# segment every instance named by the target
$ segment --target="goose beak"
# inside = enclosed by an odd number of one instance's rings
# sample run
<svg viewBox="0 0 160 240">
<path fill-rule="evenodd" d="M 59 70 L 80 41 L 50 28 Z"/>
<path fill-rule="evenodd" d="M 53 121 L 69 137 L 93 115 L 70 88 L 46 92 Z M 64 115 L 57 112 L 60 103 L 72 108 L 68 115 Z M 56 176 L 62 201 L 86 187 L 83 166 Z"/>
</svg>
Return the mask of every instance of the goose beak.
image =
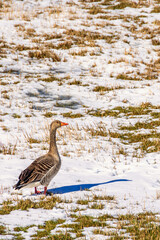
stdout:
<svg viewBox="0 0 160 240">
<path fill-rule="evenodd" d="M 67 124 L 69 123 L 62 122 L 61 121 L 61 126 L 69 125 Z"/>
</svg>

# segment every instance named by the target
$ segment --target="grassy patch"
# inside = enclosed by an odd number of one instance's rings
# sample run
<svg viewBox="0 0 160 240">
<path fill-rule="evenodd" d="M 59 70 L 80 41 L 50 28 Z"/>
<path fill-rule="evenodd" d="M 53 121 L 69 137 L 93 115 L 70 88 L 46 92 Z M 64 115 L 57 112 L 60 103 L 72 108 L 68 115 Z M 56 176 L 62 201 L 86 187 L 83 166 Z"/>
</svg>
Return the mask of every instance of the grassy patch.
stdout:
<svg viewBox="0 0 160 240">
<path fill-rule="evenodd" d="M 138 143 L 138 142 L 140 143 L 140 147 L 143 151 L 148 153 L 151 152 L 156 152 L 160 150 L 160 144 L 159 140 L 160 136 L 160 133 L 154 132 L 146 134 L 145 133 L 141 134 L 142 133 L 134 134 L 133 132 L 121 133 L 117 132 L 113 132 L 109 131 L 109 133 L 110 137 L 114 138 L 118 138 L 125 144 Z"/>
<path fill-rule="evenodd" d="M 48 83 L 56 81 L 59 81 L 63 80 L 54 76 L 50 76 L 46 78 L 40 78 L 39 81 L 48 82 Z"/>
<path fill-rule="evenodd" d="M 120 86 L 109 87 L 101 86 L 97 86 L 93 88 L 93 91 L 98 92 L 110 91 L 118 89 L 124 89 L 124 87 Z"/>
<path fill-rule="evenodd" d="M 50 112 L 46 112 L 44 115 L 45 117 L 50 118 L 55 115 L 57 114 Z"/>
<path fill-rule="evenodd" d="M 104 110 L 98 109 L 96 110 L 90 110 L 89 109 L 88 114 L 96 117 L 108 117 L 106 116 L 114 117 L 118 117 L 119 113 L 117 111 L 111 110 Z"/>
<path fill-rule="evenodd" d="M 88 52 L 88 50 L 84 49 L 82 49 L 78 51 L 74 51 L 70 52 L 70 55 L 75 56 L 86 56 Z"/>
<path fill-rule="evenodd" d="M 62 219 L 58 219 L 54 221 L 52 220 L 47 221 L 43 224 L 45 225 L 38 225 L 38 229 L 44 229 L 39 231 L 37 231 L 36 234 L 32 235 L 33 238 L 38 239 L 45 237 L 47 237 L 48 240 L 49 238 L 52 239 L 51 230 L 55 229 L 56 226 L 65 222 L 66 221 Z"/>
<path fill-rule="evenodd" d="M 25 239 L 22 235 L 21 233 L 17 233 L 15 234 L 14 232 L 13 236 L 14 238 L 12 239 L 17 240 L 21 240 Z"/>
<path fill-rule="evenodd" d="M 5 235 L 6 233 L 6 227 L 2 225 L 0 225 L 0 235 Z"/>
<path fill-rule="evenodd" d="M 136 76 L 133 77 L 128 75 L 129 74 L 118 74 L 116 78 L 118 79 L 127 80 L 137 81 L 141 81 L 142 79 Z"/>
<path fill-rule="evenodd" d="M 159 46 L 160 44 L 160 40 L 156 39 L 152 39 L 152 45 Z"/>
<path fill-rule="evenodd" d="M 155 120 L 157 121 L 143 122 L 137 122 L 135 125 L 125 126 L 120 127 L 120 130 L 124 130 L 133 131 L 140 129 L 154 129 L 155 127 L 159 127 L 160 125 L 160 120 Z"/>
<path fill-rule="evenodd" d="M 134 8 L 138 8 L 139 7 L 138 4 L 132 1 L 126 0 L 119 0 L 118 3 L 119 4 L 115 4 L 113 5 L 108 7 L 108 9 L 116 10 L 117 9 L 123 9 L 127 7 Z"/>
<path fill-rule="evenodd" d="M 84 228 L 91 227 L 102 227 L 106 226 L 106 224 L 102 222 L 98 221 L 92 217 L 90 216 L 85 215 L 83 216 L 78 216 L 78 218 L 75 214 L 76 218 L 74 221 L 74 223 L 61 225 L 61 227 L 67 228 L 71 228 L 70 232 L 76 233 L 76 237 L 80 237 L 83 236 L 82 231 Z"/>
<path fill-rule="evenodd" d="M 112 201 L 116 199 L 115 198 L 114 196 L 103 195 L 105 196 L 98 195 L 94 195 L 93 197 L 93 201 L 102 200 Z"/>
<path fill-rule="evenodd" d="M 79 118 L 84 116 L 80 113 L 75 113 L 75 114 L 71 112 L 69 112 L 61 114 L 64 116 L 62 117 L 71 118 Z"/>
<path fill-rule="evenodd" d="M 155 118 L 160 118 L 160 112 L 152 112 L 151 115 L 152 116 Z"/>
<path fill-rule="evenodd" d="M 82 82 L 78 80 L 74 80 L 74 81 L 67 83 L 70 85 L 76 85 L 81 86 L 82 84 Z"/>
<path fill-rule="evenodd" d="M 160 6 L 155 6 L 151 12 L 152 13 L 160 13 Z"/>
<path fill-rule="evenodd" d="M 16 144 L 14 145 L 3 146 L 0 150 L 0 154 L 1 153 L 5 155 L 15 155 L 17 149 L 17 145 Z"/>
<path fill-rule="evenodd" d="M 94 110 L 90 110 L 89 109 L 88 114 L 91 115 L 98 117 L 105 117 L 109 116 L 114 117 L 120 117 L 120 114 L 122 114 L 126 116 L 144 115 L 145 115 L 151 112 L 152 110 L 150 109 L 156 109 L 156 106 L 151 105 L 150 103 L 146 102 L 147 103 L 143 103 L 139 106 L 135 106 L 123 107 L 119 106 L 109 110 L 99 110 L 101 109 Z"/>
<path fill-rule="evenodd" d="M 11 115 L 13 116 L 11 117 L 16 118 L 20 118 L 22 117 L 18 114 L 15 113 Z"/>
<path fill-rule="evenodd" d="M 35 226 L 36 225 L 28 225 L 30 226 L 22 227 L 16 227 L 15 226 L 14 231 L 19 232 L 20 231 L 27 232 L 28 229 Z"/>
<path fill-rule="evenodd" d="M 94 209 L 104 209 L 104 203 L 103 205 L 100 201 L 99 203 L 93 203 L 93 204 L 89 206 L 89 208 Z"/>
<path fill-rule="evenodd" d="M 120 225 L 120 227 L 122 227 L 126 229 L 126 233 L 130 233 L 130 234 L 133 238 L 140 239 L 156 239 L 158 240 L 160 236 L 160 226 L 155 223 L 158 223 L 158 219 L 155 216 L 155 215 L 149 212 L 145 212 L 147 213 L 141 213 L 137 215 L 128 214 L 126 215 L 120 215 L 118 218 L 119 221 L 122 221 Z M 125 221 L 128 221 L 128 224 L 126 225 Z"/>
<path fill-rule="evenodd" d="M 94 45 L 93 45 L 93 41 L 98 40 L 104 40 L 108 43 L 111 43 L 115 41 L 112 39 L 116 39 L 118 37 L 115 35 L 107 35 L 101 34 L 97 32 L 93 32 L 84 30 L 79 30 L 69 29 L 67 30 L 66 30 L 65 34 L 70 36 L 71 37 L 75 44 L 82 46 L 96 46 Z"/>
<path fill-rule="evenodd" d="M 91 127 L 93 126 L 87 126 L 85 127 L 85 131 L 89 132 L 92 137 L 99 136 L 105 137 L 108 136 L 108 131 L 107 133 L 106 126 L 105 125 L 101 125 L 101 124 L 97 126 L 95 127 L 96 126 Z"/>
<path fill-rule="evenodd" d="M 0 215 L 9 214 L 11 211 L 16 210 L 27 210 L 31 208 L 38 209 L 38 208 L 49 209 L 53 209 L 54 205 L 55 207 L 56 203 L 59 203 L 63 201 L 58 197 L 54 197 L 54 196 L 42 200 L 42 198 L 39 202 L 35 202 L 29 199 L 23 200 L 17 200 L 15 203 L 15 205 L 12 205 L 10 202 L 4 201 L 0 209 Z"/>
<path fill-rule="evenodd" d="M 29 51 L 28 56 L 31 58 L 43 59 L 46 58 L 52 59 L 53 62 L 60 62 L 61 60 L 60 56 L 57 55 L 54 51 L 44 50 L 39 50 L 35 51 Z"/>
<path fill-rule="evenodd" d="M 78 204 L 85 205 L 86 205 L 90 202 L 89 199 L 79 199 L 79 201 L 78 199 L 76 203 Z"/>
<path fill-rule="evenodd" d="M 105 11 L 103 10 L 104 9 L 98 6 L 93 5 L 89 10 L 88 13 L 91 14 L 95 15 L 101 13 L 105 13 Z"/>
</svg>

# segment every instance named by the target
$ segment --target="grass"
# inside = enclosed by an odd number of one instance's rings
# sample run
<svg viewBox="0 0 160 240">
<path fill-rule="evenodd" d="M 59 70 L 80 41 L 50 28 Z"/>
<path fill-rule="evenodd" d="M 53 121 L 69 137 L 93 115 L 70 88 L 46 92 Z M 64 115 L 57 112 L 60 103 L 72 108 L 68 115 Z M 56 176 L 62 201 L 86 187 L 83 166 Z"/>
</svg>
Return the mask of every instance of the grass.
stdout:
<svg viewBox="0 0 160 240">
<path fill-rule="evenodd" d="M 50 59 L 54 62 L 59 62 L 61 61 L 61 57 L 57 55 L 54 51 L 46 50 L 38 50 L 36 51 L 29 51 L 28 55 L 30 59 L 31 58 L 41 59 L 48 58 Z"/>
<path fill-rule="evenodd" d="M 108 136 L 108 131 L 106 130 L 106 126 L 101 124 L 100 125 L 94 126 L 87 126 L 85 127 L 85 131 L 89 132 L 89 133 L 92 137 L 99 136 L 105 137 Z"/>
<path fill-rule="evenodd" d="M 106 116 L 115 117 L 121 117 L 121 113 L 122 114 L 126 116 L 131 116 L 142 115 L 146 115 L 150 113 L 151 113 L 152 110 L 150 109 L 155 109 L 156 107 L 151 105 L 150 103 L 146 102 L 147 103 L 143 103 L 139 106 L 135 106 L 124 107 L 118 106 L 112 109 L 108 110 L 99 110 L 101 109 L 93 110 L 88 110 L 88 114 L 91 115 L 98 117 L 108 117 Z"/>
<path fill-rule="evenodd" d="M 88 205 L 89 201 L 89 199 L 79 199 L 79 201 L 78 199 L 76 203 L 82 205 Z"/>
<path fill-rule="evenodd" d="M 79 30 L 69 29 L 67 30 L 66 30 L 65 34 L 71 36 L 69 37 L 73 40 L 76 45 L 82 46 L 95 46 L 95 42 L 94 45 L 93 45 L 93 41 L 98 40 L 104 40 L 108 43 L 111 43 L 115 40 L 112 40 L 117 38 L 117 36 L 115 35 L 107 35 L 101 34 L 97 32 L 95 32 L 84 30 Z"/>
<path fill-rule="evenodd" d="M 75 113 L 75 114 L 71 112 L 69 112 L 61 114 L 64 116 L 62 117 L 71 118 L 80 118 L 84 116 L 80 113 Z"/>
<path fill-rule="evenodd" d="M 16 227 L 15 226 L 14 231 L 19 232 L 20 231 L 27 232 L 28 229 L 34 227 L 36 225 L 28 225 L 30 226 L 22 227 Z"/>
<path fill-rule="evenodd" d="M 57 114 L 50 112 L 46 112 L 44 115 L 45 117 L 50 118 L 55 115 Z"/>
<path fill-rule="evenodd" d="M 160 125 L 160 120 L 154 120 L 156 121 L 142 122 L 138 122 L 133 125 L 127 126 L 122 126 L 121 125 L 120 130 L 124 130 L 133 131 L 141 129 L 155 129 L 155 127 L 159 127 Z"/>
<path fill-rule="evenodd" d="M 94 209 L 104 209 L 104 203 L 103 205 L 100 201 L 100 203 L 94 203 L 89 206 L 89 208 Z"/>
<path fill-rule="evenodd" d="M 127 74 L 118 74 L 116 78 L 119 79 L 126 80 L 137 81 L 141 81 L 142 79 L 136 76 L 134 76 L 136 77 L 130 76 Z"/>
<path fill-rule="evenodd" d="M 101 13 L 105 13 L 105 11 L 103 10 L 104 9 L 98 6 L 96 6 L 92 5 L 94 6 L 90 8 L 88 12 L 90 14 L 95 15 Z"/>
<path fill-rule="evenodd" d="M 116 10 L 117 9 L 123 9 L 127 7 L 134 8 L 138 8 L 139 7 L 138 4 L 132 1 L 126 0 L 120 0 L 118 1 L 119 3 L 118 4 L 114 4 L 114 5 L 108 7 L 108 9 Z"/>
<path fill-rule="evenodd" d="M 45 225 L 38 225 L 38 229 L 43 229 L 39 231 L 39 230 L 33 235 L 31 236 L 36 239 L 38 238 L 39 239 L 44 237 L 48 237 L 46 238 L 49 239 L 49 236 L 52 240 L 51 230 L 55 229 L 57 225 L 61 224 L 65 222 L 66 221 L 62 219 L 58 219 L 54 221 L 52 220 L 47 221 L 43 224 Z"/>
<path fill-rule="evenodd" d="M 6 233 L 6 227 L 2 225 L 0 225 L 0 235 L 5 235 Z"/>
<path fill-rule="evenodd" d="M 151 13 L 160 13 L 160 6 L 154 6 L 153 11 L 152 9 Z"/>
<path fill-rule="evenodd" d="M 16 118 L 20 118 L 22 117 L 18 114 L 15 113 L 11 115 L 13 116 L 11 117 Z"/>
<path fill-rule="evenodd" d="M 159 46 L 160 44 L 160 40 L 156 39 L 152 39 L 152 45 L 157 46 Z"/>
<path fill-rule="evenodd" d="M 160 21 L 156 20 L 159 12 L 159 0 L 153 1 L 149 9 L 144 9 L 149 5 L 148 1 L 119 0 L 115 1 L 107 0 L 82 0 L 79 5 L 69 1 L 60 9 L 49 7 L 39 9 L 38 4 L 34 10 L 34 4 L 27 18 L 27 13 L 21 16 L 24 11 L 15 12 L 14 1 L 4 1 L 0 4 L 2 16 L 6 19 L 18 20 L 18 24 L 14 26 L 21 42 L 11 41 L 5 33 L 0 43 L 1 48 L 0 53 L 2 59 L 0 67 L 2 75 L 0 82 L 3 88 L 1 103 L 2 107 L 0 115 L 3 122 L 1 129 L 6 136 L 12 134 L 13 127 L 9 126 L 9 133 L 7 121 L 14 104 L 14 91 L 21 93 L 22 89 L 27 89 L 33 80 L 35 89 L 49 89 L 51 104 L 49 108 L 45 108 L 39 93 L 34 99 L 25 98 L 27 102 L 24 106 L 25 121 L 31 122 L 38 117 L 52 118 L 54 114 L 53 107 L 60 107 L 64 109 L 56 109 L 57 114 L 64 117 L 73 119 L 74 124 L 78 121 L 85 123 L 87 118 L 95 124 L 83 127 L 79 127 L 62 132 L 60 139 L 66 136 L 67 140 L 62 140 L 62 144 L 70 140 L 76 148 L 74 152 L 69 152 L 61 145 L 65 156 L 79 155 L 79 144 L 82 156 L 86 154 L 86 150 L 94 155 L 94 151 L 97 146 L 101 148 L 101 140 L 105 146 L 102 151 L 109 150 L 109 155 L 113 157 L 108 142 L 121 142 L 118 154 L 113 145 L 113 149 L 116 153 L 117 161 L 120 161 L 117 154 L 125 155 L 125 150 L 133 146 L 136 150 L 140 150 L 146 153 L 160 151 L 159 133 L 160 121 L 160 108 L 146 102 L 139 105 L 131 105 L 131 103 L 139 102 L 138 98 L 134 99 L 130 96 L 123 96 L 121 89 L 129 89 L 137 94 L 146 90 L 151 97 L 158 93 L 154 90 L 158 80 L 160 57 L 158 50 L 160 43 L 158 38 Z M 110 205 L 117 208 L 114 196 L 92 195 L 90 190 L 88 198 L 76 199 L 75 208 L 70 212 L 74 214 L 69 224 L 62 219 L 57 223 L 55 219 L 49 220 L 38 226 L 38 230 L 32 238 L 37 239 L 84 239 L 88 237 L 86 232 L 102 235 L 94 238 L 125 239 L 159 239 L 159 227 L 156 218 L 150 213 L 134 215 L 110 215 L 107 209 Z M 29 200 L 6 202 L 1 205 L 0 214 L 8 214 L 15 210 L 42 209 L 64 208 L 65 213 L 70 216 L 69 208 L 65 209 L 63 199 L 39 200 L 35 199 Z M 54 93 L 64 95 L 66 86 L 71 96 L 76 96 L 76 90 L 81 95 L 88 95 L 89 99 L 88 108 L 83 105 L 83 115 L 78 108 L 80 104 L 72 100 L 58 99 L 55 105 Z M 2 154 L 21 154 L 21 144 L 18 139 L 19 148 L 16 152 L 17 146 L 8 146 L 0 149 Z M 14 230 L 16 235 L 12 235 L 13 239 L 23 239 L 21 232 L 29 232 L 28 227 L 17 226 Z M 33 135 L 28 134 L 26 143 L 40 143 L 36 147 L 42 148 L 43 140 L 36 139 Z M 13 115 L 12 121 L 16 122 L 21 117 L 20 123 L 24 120 L 20 112 L 19 100 L 15 105 L 17 115 Z M 14 71 L 14 67 L 20 66 L 21 58 L 30 73 Z M 86 208 L 91 212 L 90 208 L 99 209 L 96 216 L 84 216 Z M 32 101 L 36 101 L 44 107 L 45 111 L 31 108 Z M 127 14 L 127 7 L 132 8 L 132 12 L 137 11 L 139 16 Z M 8 229 L 2 226 L 0 230 L 0 234 L 8 233 Z M 37 17 L 42 25 L 34 29 Z M 101 100 L 107 102 L 103 110 L 100 105 Z M 60 229 L 61 225 L 67 225 L 62 232 L 55 232 Z M 61 64 L 63 56 L 67 59 L 68 63 Z M 146 46 L 144 54 L 138 54 Z M 152 21 L 148 21 L 150 15 L 152 11 Z M 7 117 L 2 115 L 3 111 L 8 113 Z M 66 74 L 70 74 L 70 79 L 65 78 Z M 109 220 L 113 226 L 110 231 Z M 125 70 L 121 75 L 120 67 Z M 86 104 L 86 98 L 82 102 L 82 104 Z M 104 120 L 104 123 L 96 124 L 96 123 Z M 91 149 L 87 149 L 92 141 Z M 129 162 L 127 154 L 125 162 Z M 33 73 L 35 68 L 38 74 Z M 117 107 L 113 107 L 115 103 L 117 103 Z M 112 85 L 117 82 L 115 87 Z M 96 102 L 95 107 L 92 103 Z M 143 95 L 144 99 L 148 97 Z M 19 140 L 19 131 L 17 137 Z M 88 88 L 83 88 L 88 85 Z"/>
<path fill-rule="evenodd" d="M 110 91 L 118 89 L 124 89 L 124 87 L 120 86 L 109 87 L 101 86 L 97 86 L 93 88 L 93 91 L 96 92 L 105 92 L 103 91 L 107 92 L 105 91 Z"/>
<path fill-rule="evenodd" d="M 62 80 L 62 79 L 59 78 L 54 76 L 50 76 L 46 78 L 40 78 L 39 81 L 47 82 L 48 83 L 56 81 L 58 81 L 58 82 Z"/>
<path fill-rule="evenodd" d="M 150 133 L 147 134 L 143 133 L 138 133 L 138 134 L 131 132 L 121 133 L 117 132 L 113 132 L 109 131 L 109 134 L 111 138 L 118 138 L 125 144 L 140 143 L 140 149 L 147 153 L 153 152 L 157 152 L 160 151 L 160 147 L 159 143 L 160 133 L 158 133 L 154 131 Z"/>
<path fill-rule="evenodd" d="M 99 195 L 94 195 L 93 197 L 93 201 L 97 200 L 95 201 L 100 200 L 104 200 L 111 201 L 115 200 L 115 197 L 113 196 L 103 195 L 105 196 Z"/>
<path fill-rule="evenodd" d="M 0 149 L 0 153 L 1 153 L 5 155 L 15 155 L 16 153 L 17 148 L 17 144 L 13 145 L 8 144 L 10 145 L 6 146 L 4 146 Z"/>
<path fill-rule="evenodd" d="M 14 205 L 9 202 L 5 201 L 3 203 L 0 209 L 0 215 L 3 215 L 8 214 L 12 211 L 17 210 L 27 210 L 31 208 L 36 209 L 40 208 L 47 209 L 53 209 L 54 205 L 55 207 L 56 203 L 59 203 L 63 201 L 59 198 L 59 197 L 55 196 L 51 197 L 44 199 L 39 200 L 41 201 L 35 202 L 29 199 L 23 200 L 17 200 Z"/>
<path fill-rule="evenodd" d="M 84 229 L 85 230 L 92 228 L 93 234 L 97 234 L 110 237 L 110 239 L 125 239 L 125 235 L 129 236 L 134 239 L 154 239 L 158 240 L 160 236 L 160 231 L 159 220 L 155 213 L 149 212 L 145 212 L 137 214 L 115 215 L 114 216 L 107 213 L 103 214 L 103 211 L 98 216 L 82 215 L 81 212 L 83 209 L 78 209 L 78 215 L 75 213 L 70 215 L 70 223 L 67 223 L 65 219 L 50 220 L 46 221 L 42 225 L 38 225 L 35 233 L 30 237 L 35 240 L 38 239 L 76 239 L 79 237 L 85 237 Z M 0 213 L 3 214 L 9 214 L 11 211 L 20 209 L 23 210 L 27 210 L 30 208 L 39 209 L 37 208 L 52 209 L 56 203 L 64 203 L 59 197 L 53 196 L 52 197 L 42 198 L 37 201 L 31 201 L 30 199 L 22 200 L 18 200 L 14 202 L 10 200 L 4 201 Z M 114 196 L 100 195 L 93 195 L 93 199 L 78 199 L 76 204 L 86 205 L 91 204 L 88 208 L 102 210 L 105 204 L 99 201 L 113 201 L 115 200 Z M 19 233 L 6 233 L 6 227 L 2 225 L 0 227 L 0 234 L 3 235 L 8 234 L 14 236 L 14 239 L 22 239 L 23 235 Z M 33 227 L 36 225 L 31 225 L 24 227 L 20 226 L 14 227 L 14 232 L 28 232 L 28 229 Z M 50 231 L 57 229 L 54 233 Z M 61 229 L 65 229 L 65 234 L 63 230 L 63 233 Z M 75 238 L 72 234 L 75 233 Z M 3 213 L 1 212 L 3 207 Z M 96 203 L 93 201 L 97 201 Z"/>
</svg>

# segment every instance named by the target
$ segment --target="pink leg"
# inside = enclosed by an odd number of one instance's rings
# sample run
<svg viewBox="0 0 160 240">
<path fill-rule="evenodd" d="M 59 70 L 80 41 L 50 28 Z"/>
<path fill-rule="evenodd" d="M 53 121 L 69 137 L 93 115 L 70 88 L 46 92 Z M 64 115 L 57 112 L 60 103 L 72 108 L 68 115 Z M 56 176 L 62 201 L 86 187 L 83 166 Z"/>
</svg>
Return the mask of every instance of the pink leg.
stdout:
<svg viewBox="0 0 160 240">
<path fill-rule="evenodd" d="M 47 192 L 47 187 L 44 187 L 44 194 L 48 193 Z"/>
<path fill-rule="evenodd" d="M 36 186 L 35 188 L 35 194 L 40 194 L 41 192 L 37 190 Z"/>
</svg>

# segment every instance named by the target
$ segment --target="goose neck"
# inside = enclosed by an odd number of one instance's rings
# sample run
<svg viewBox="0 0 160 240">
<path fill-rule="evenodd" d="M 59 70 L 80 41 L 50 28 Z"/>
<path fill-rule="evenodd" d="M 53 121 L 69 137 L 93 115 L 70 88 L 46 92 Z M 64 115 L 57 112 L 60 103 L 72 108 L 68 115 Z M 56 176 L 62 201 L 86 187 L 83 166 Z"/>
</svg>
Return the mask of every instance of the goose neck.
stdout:
<svg viewBox="0 0 160 240">
<path fill-rule="evenodd" d="M 50 147 L 49 152 L 51 152 L 55 154 L 55 153 L 58 154 L 58 151 L 56 141 L 56 130 L 53 130 L 50 134 Z"/>
</svg>

